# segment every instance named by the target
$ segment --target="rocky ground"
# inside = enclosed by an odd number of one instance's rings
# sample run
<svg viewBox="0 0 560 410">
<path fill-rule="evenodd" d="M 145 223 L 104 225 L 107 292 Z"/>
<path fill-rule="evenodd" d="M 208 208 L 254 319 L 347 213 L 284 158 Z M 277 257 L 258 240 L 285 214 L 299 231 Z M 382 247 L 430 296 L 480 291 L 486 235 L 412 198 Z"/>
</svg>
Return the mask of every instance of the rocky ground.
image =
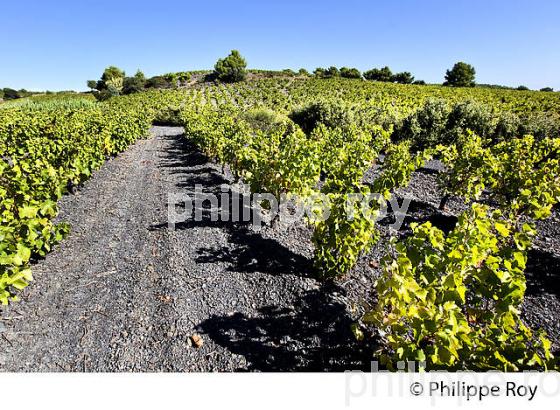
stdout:
<svg viewBox="0 0 560 410">
<path fill-rule="evenodd" d="M 388 228 L 383 228 L 384 237 L 348 277 L 334 283 L 321 283 L 312 277 L 310 231 L 302 222 L 258 230 L 240 223 L 211 221 L 206 213 L 202 221 L 189 221 L 177 224 L 174 230 L 168 228 L 168 193 L 192 193 L 196 184 L 202 185 L 205 192 L 220 193 L 222 185 L 231 188 L 232 179 L 193 148 L 176 127 L 154 127 L 149 139 L 141 140 L 120 156 L 110 160 L 75 194 L 66 196 L 60 202 L 60 220 L 71 223 L 72 233 L 57 249 L 33 266 L 35 280 L 22 294 L 22 301 L 0 311 L 0 370 L 8 371 L 316 371 L 366 368 L 373 346 L 355 343 L 349 325 L 376 299 L 372 284 L 379 273 L 379 260 L 387 250 Z M 527 274 L 529 286 L 523 313 L 531 325 L 545 328 L 559 350 L 560 326 L 555 316 L 559 312 L 560 220 L 556 212 L 552 219 L 540 226 L 540 237 L 531 255 Z M 433 163 L 415 174 L 411 185 L 398 195 L 412 197 L 412 202 L 401 234 L 406 233 L 409 222 L 431 220 L 443 228 L 453 226 L 455 215 L 464 205 L 457 201 L 450 202 L 448 214 L 437 211 L 440 196 L 435 181 L 439 164 Z"/>
</svg>

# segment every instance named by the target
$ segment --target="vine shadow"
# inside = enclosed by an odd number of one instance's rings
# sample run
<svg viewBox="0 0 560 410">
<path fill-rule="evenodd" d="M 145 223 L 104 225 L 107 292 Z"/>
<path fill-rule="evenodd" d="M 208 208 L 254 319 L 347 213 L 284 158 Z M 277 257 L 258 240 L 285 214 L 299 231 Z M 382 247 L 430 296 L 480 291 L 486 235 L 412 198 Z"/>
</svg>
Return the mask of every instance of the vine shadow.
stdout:
<svg viewBox="0 0 560 410">
<path fill-rule="evenodd" d="M 308 291 L 292 309 L 275 306 L 267 306 L 259 309 L 257 317 L 251 317 L 238 312 L 230 316 L 213 316 L 199 324 L 198 330 L 207 335 L 220 346 L 235 354 L 244 356 L 247 362 L 247 367 L 240 370 L 275 372 L 294 371 L 311 371 L 315 372 L 357 370 L 368 371 L 375 346 L 370 343 L 358 342 L 351 331 L 352 318 L 348 315 L 346 306 L 332 296 L 333 292 L 342 291 L 337 285 L 328 285 L 317 290 Z"/>
</svg>

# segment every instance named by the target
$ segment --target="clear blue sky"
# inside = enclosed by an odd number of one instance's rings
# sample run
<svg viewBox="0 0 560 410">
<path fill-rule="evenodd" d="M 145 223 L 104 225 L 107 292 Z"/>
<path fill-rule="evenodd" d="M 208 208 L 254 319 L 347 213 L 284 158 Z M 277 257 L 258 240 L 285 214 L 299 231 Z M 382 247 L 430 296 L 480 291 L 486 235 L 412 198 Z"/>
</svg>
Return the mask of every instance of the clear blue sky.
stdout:
<svg viewBox="0 0 560 410">
<path fill-rule="evenodd" d="M 1 0 L 2 38 L 0 42 L 0 86 L 38 90 L 85 89 L 86 79 L 97 79 L 106 65 L 117 65 L 132 75 L 139 67 L 149 76 L 174 71 L 211 68 L 216 60 L 237 47 L 246 58 L 250 67 L 272 69 L 326 66 L 354 66 L 362 70 L 387 64 L 395 71 L 410 70 L 417 78 L 432 82 L 442 82 L 445 70 L 461 59 L 476 66 L 478 83 L 498 83 L 515 86 L 524 84 L 534 89 L 549 86 L 560 89 L 560 0 L 468 0 L 299 1 L 287 0 L 277 1 L 161 1 L 21 0 L 15 1 Z"/>
</svg>

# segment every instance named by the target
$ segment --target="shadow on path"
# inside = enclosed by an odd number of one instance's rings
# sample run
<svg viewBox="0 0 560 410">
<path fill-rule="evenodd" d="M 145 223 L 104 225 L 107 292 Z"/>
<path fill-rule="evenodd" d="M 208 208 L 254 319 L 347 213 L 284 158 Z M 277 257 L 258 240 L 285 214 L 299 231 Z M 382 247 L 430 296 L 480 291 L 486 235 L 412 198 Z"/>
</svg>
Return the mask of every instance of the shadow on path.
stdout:
<svg viewBox="0 0 560 410">
<path fill-rule="evenodd" d="M 199 326 L 200 331 L 208 334 L 215 342 L 236 354 L 244 356 L 248 363 L 248 370 L 267 371 L 325 371 L 368 370 L 370 361 L 373 356 L 373 346 L 357 342 L 350 330 L 352 322 L 346 311 L 346 306 L 333 298 L 333 292 L 341 289 L 333 285 L 329 288 L 322 288 L 308 292 L 292 309 L 275 306 L 268 306 L 260 309 L 257 317 L 250 317 L 237 312 L 231 316 L 214 316 L 202 322 Z"/>
</svg>

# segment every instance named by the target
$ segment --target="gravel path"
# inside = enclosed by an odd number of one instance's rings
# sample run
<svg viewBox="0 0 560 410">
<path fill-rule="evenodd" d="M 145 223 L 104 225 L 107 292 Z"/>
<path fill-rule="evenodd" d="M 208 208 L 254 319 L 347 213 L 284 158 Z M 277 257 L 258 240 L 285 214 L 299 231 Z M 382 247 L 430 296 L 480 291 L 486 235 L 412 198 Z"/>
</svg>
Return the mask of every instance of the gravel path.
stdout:
<svg viewBox="0 0 560 410">
<path fill-rule="evenodd" d="M 65 196 L 60 202 L 60 219 L 72 224 L 71 234 L 57 249 L 33 267 L 35 281 L 23 292 L 22 301 L 2 310 L 0 318 L 0 369 L 6 371 L 204 371 L 253 370 L 339 370 L 357 365 L 363 357 L 352 359 L 360 349 L 351 349 L 349 327 L 351 319 L 333 286 L 322 285 L 309 277 L 309 255 L 300 254 L 310 247 L 295 245 L 289 249 L 279 241 L 239 225 L 208 221 L 184 223 L 173 230 L 167 229 L 167 196 L 169 192 L 190 192 L 196 184 L 203 184 L 205 191 L 217 190 L 229 181 L 186 141 L 181 128 L 153 127 L 151 138 L 140 141 L 118 157 L 110 160 L 74 195 Z M 195 333 L 201 336 L 204 345 L 197 348 L 190 339 Z M 279 237 L 291 238 L 285 231 Z"/>
<path fill-rule="evenodd" d="M 175 231 L 167 228 L 167 193 L 192 192 L 196 184 L 201 184 L 206 192 L 220 193 L 223 184 L 232 190 L 231 179 L 192 147 L 178 127 L 154 127 L 149 139 L 141 140 L 120 156 L 110 160 L 75 194 L 66 196 L 60 202 L 60 219 L 72 224 L 71 234 L 57 249 L 34 266 L 35 281 L 23 292 L 22 301 L 0 310 L 0 371 L 312 371 L 366 369 L 373 347 L 357 343 L 350 332 L 350 324 L 375 302 L 374 282 L 380 273 L 379 262 L 387 250 L 387 242 L 382 239 L 369 254 L 363 256 L 350 274 L 335 283 L 320 283 L 312 278 L 310 229 L 303 223 L 256 230 L 242 224 L 208 220 L 180 223 Z M 557 210 L 548 222 L 539 224 L 540 236 L 529 258 L 527 299 L 522 311 L 529 324 L 547 330 L 556 351 L 560 349 L 560 295 L 558 278 L 560 263 L 560 217 Z M 400 234 L 407 235 L 410 222 L 430 221 L 444 229 L 450 229 L 456 221 L 455 216 L 465 205 L 452 199 L 445 214 L 436 209 L 442 194 L 437 190 L 436 180 L 439 164 L 432 163 L 415 174 L 409 186 L 398 192 L 398 197 L 411 197 L 412 203 Z M 200 335 L 203 345 L 197 348 L 192 341 L 193 335 Z M 390 231 L 382 226 L 382 234 L 386 238 Z"/>
</svg>

